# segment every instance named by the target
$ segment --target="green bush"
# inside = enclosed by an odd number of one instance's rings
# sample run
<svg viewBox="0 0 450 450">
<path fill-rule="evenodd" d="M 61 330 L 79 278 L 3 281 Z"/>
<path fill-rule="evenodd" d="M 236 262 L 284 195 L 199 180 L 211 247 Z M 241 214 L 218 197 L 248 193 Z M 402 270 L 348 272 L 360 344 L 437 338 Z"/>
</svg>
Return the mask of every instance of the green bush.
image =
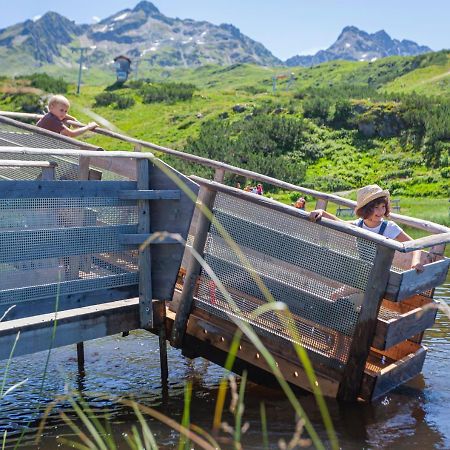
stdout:
<svg viewBox="0 0 450 450">
<path fill-rule="evenodd" d="M 116 102 L 117 102 L 120 97 L 119 95 L 111 92 L 104 92 L 95 96 L 95 101 L 94 105 L 95 107 L 99 107 L 108 106 Z"/>
<path fill-rule="evenodd" d="M 35 73 L 31 75 L 22 78 L 25 79 L 30 80 L 30 84 L 31 86 L 45 91 L 50 93 L 57 94 L 63 94 L 67 92 L 68 88 L 68 83 L 61 77 L 57 78 L 52 77 L 44 73 Z"/>
<path fill-rule="evenodd" d="M 119 96 L 114 106 L 115 109 L 126 109 L 131 107 L 135 105 L 135 99 L 129 96 Z"/>
<path fill-rule="evenodd" d="M 173 103 L 177 101 L 186 101 L 191 100 L 196 87 L 191 84 L 166 82 L 164 83 L 153 83 L 144 85 L 139 91 L 142 98 L 143 103 L 151 103 L 160 102 Z"/>
<path fill-rule="evenodd" d="M 42 112 L 43 108 L 43 104 L 42 100 L 39 95 L 27 93 L 25 94 L 17 94 L 13 95 L 12 102 L 16 110 L 27 113 L 38 113 Z"/>
</svg>

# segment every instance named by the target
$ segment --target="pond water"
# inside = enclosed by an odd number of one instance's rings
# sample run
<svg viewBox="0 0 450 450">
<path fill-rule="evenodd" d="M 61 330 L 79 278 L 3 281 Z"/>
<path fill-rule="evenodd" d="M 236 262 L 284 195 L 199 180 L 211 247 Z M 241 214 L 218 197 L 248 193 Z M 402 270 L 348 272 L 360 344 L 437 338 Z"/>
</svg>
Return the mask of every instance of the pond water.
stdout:
<svg viewBox="0 0 450 450">
<path fill-rule="evenodd" d="M 169 364 L 170 376 L 168 397 L 163 398 L 161 391 L 158 346 L 158 338 L 145 332 L 133 332 L 127 337 L 115 336 L 85 343 L 86 374 L 81 378 L 78 374 L 75 346 L 59 348 L 52 351 L 46 377 L 41 380 L 47 356 L 45 352 L 13 359 L 9 369 L 6 387 L 23 380 L 28 380 L 9 394 L 0 404 L 0 433 L 7 431 L 7 448 L 13 448 L 21 434 L 20 448 L 58 449 L 66 447 L 57 440 L 60 435 L 75 440 L 74 434 L 61 418 L 61 411 L 75 417 L 67 400 L 58 400 L 47 421 L 40 442 L 34 443 L 36 431 L 46 407 L 69 388 L 81 391 L 85 400 L 99 417 L 108 418 L 119 449 L 129 449 L 123 438 L 136 422 L 134 413 L 112 399 L 121 396 L 134 399 L 142 404 L 153 407 L 180 422 L 183 409 L 185 380 L 191 380 L 193 387 L 190 421 L 210 431 L 219 382 L 224 369 L 200 359 L 191 361 L 181 356 L 179 350 L 169 349 Z M 450 318 L 439 312 L 435 327 L 425 333 L 424 344 L 429 347 L 422 374 L 410 382 L 371 404 L 342 405 L 334 401 L 327 401 L 341 449 L 450 449 Z M 295 428 L 295 417 L 289 404 L 280 390 L 265 388 L 249 382 L 246 389 L 244 419 L 250 426 L 242 440 L 245 449 L 263 449 L 260 414 L 260 401 L 266 403 L 270 448 L 278 448 L 278 439 L 290 440 Z M 178 434 L 156 421 L 149 419 L 150 426 L 161 448 L 178 448 Z M 299 394 L 300 401 L 323 441 L 327 444 L 327 436 L 313 397 L 308 394 Z M 437 289 L 437 296 L 450 304 L 450 283 Z M 5 362 L 0 363 L 0 376 L 5 373 Z M 232 424 L 233 418 L 228 414 L 225 419 Z M 232 448 L 226 442 L 222 448 Z"/>
</svg>

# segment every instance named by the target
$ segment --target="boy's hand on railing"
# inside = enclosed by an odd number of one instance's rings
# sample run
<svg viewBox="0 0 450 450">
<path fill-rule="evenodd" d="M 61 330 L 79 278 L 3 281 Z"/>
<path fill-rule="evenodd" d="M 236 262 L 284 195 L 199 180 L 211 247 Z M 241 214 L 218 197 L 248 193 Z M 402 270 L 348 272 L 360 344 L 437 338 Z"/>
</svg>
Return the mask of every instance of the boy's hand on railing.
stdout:
<svg viewBox="0 0 450 450">
<path fill-rule="evenodd" d="M 91 130 L 92 130 L 99 126 L 96 122 L 90 122 L 87 126 L 88 129 Z"/>
<path fill-rule="evenodd" d="M 415 264 L 412 264 L 411 268 L 416 270 L 419 274 L 420 273 L 424 271 L 424 265 L 421 263 L 419 262 Z"/>
</svg>

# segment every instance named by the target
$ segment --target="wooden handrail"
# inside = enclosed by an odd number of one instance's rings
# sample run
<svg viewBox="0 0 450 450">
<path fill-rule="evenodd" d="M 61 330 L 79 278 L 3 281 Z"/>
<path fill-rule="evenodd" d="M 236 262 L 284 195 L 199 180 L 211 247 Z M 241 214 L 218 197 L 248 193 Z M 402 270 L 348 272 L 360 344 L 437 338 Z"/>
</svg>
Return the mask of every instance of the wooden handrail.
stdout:
<svg viewBox="0 0 450 450">
<path fill-rule="evenodd" d="M 103 128 L 97 127 L 92 132 L 109 137 L 174 156 L 187 161 L 238 175 L 275 186 L 286 190 L 299 192 L 303 194 L 308 195 L 326 202 L 330 202 L 347 207 L 352 208 L 356 208 L 356 202 L 352 200 L 339 197 L 338 195 L 325 193 L 286 182 L 248 170 L 240 168 L 224 163 L 161 146 L 145 141 L 126 136 Z M 390 213 L 390 217 L 399 223 L 434 234 L 445 233 L 450 232 L 448 227 L 425 220 L 394 213 Z M 43 115 L 23 113 L 16 113 L 0 111 L 0 121 L 10 120 L 14 126 L 21 123 L 10 119 L 2 118 L 2 115 L 10 117 L 38 119 Z M 71 121 L 67 122 L 76 126 L 85 126 L 83 123 Z M 100 148 L 84 143 L 85 147 L 90 147 L 90 149 L 101 150 Z M 43 129 L 27 125 L 34 131 Z M 46 130 L 42 130 L 49 134 L 55 138 L 55 134 Z M 70 142 L 80 142 L 70 138 L 65 138 L 70 140 Z M 134 157 L 131 153 L 129 156 Z"/>
</svg>

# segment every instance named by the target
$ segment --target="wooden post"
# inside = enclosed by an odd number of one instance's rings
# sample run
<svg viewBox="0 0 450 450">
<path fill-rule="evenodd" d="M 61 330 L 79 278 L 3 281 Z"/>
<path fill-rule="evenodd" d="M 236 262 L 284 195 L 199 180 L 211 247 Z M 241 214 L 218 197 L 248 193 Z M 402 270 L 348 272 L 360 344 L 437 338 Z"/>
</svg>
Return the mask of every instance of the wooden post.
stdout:
<svg viewBox="0 0 450 450">
<path fill-rule="evenodd" d="M 318 198 L 316 202 L 315 209 L 321 209 L 326 210 L 328 202 L 327 200 Z"/>
<path fill-rule="evenodd" d="M 214 177 L 214 181 L 221 183 L 223 183 L 225 172 L 225 170 L 221 168 L 216 168 L 215 171 Z"/>
<path fill-rule="evenodd" d="M 154 324 L 158 329 L 159 344 L 160 356 L 161 380 L 163 386 L 167 385 L 168 375 L 167 343 L 166 342 L 166 308 L 165 301 L 153 300 L 153 306 Z"/>
<path fill-rule="evenodd" d="M 139 252 L 138 266 L 139 268 L 139 302 L 141 327 L 146 329 L 153 328 L 152 286 L 151 265 L 151 246 L 149 245 Z M 138 200 L 138 234 L 149 234 L 151 230 L 150 205 L 148 200 Z M 149 161 L 146 159 L 139 159 L 137 162 L 137 190 L 149 190 Z"/>
<path fill-rule="evenodd" d="M 171 339 L 171 345 L 176 348 L 181 348 L 186 330 L 187 323 L 192 306 L 193 298 L 198 277 L 201 269 L 201 265 L 191 253 L 188 257 L 188 262 L 185 279 L 173 327 Z M 193 244 L 193 249 L 201 255 L 203 254 L 208 232 L 210 227 L 210 220 L 202 213 L 200 213 L 197 226 L 197 230 Z M 199 196 L 204 207 L 212 211 L 216 195 L 216 191 L 210 190 L 202 186 Z"/>
<path fill-rule="evenodd" d="M 49 167 L 46 167 L 42 168 L 42 174 L 41 179 L 44 181 L 54 181 L 55 179 L 55 170 L 57 165 L 56 162 L 49 162 Z"/>
<path fill-rule="evenodd" d="M 374 336 L 377 323 L 377 319 L 382 300 L 385 292 L 389 277 L 390 269 L 395 251 L 378 244 L 373 266 L 368 279 L 363 301 L 353 336 L 348 359 L 338 391 L 337 398 L 344 401 L 356 401 L 359 393 L 366 363 Z"/>
<path fill-rule="evenodd" d="M 84 346 L 84 342 L 81 342 L 77 343 L 77 355 L 78 369 L 79 375 L 84 375 L 85 373 L 85 365 Z"/>
</svg>

